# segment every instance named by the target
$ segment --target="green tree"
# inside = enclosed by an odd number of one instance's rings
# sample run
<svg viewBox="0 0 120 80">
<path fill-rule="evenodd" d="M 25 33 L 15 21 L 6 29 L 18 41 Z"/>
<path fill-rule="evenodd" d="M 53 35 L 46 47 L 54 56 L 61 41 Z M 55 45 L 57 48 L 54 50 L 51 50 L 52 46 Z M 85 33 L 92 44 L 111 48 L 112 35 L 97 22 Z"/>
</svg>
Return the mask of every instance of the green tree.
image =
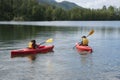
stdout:
<svg viewBox="0 0 120 80">
<path fill-rule="evenodd" d="M 13 16 L 13 12 L 12 5 L 13 4 L 12 0 L 0 0 L 0 20 L 11 20 Z"/>
<path fill-rule="evenodd" d="M 65 20 L 66 18 L 66 11 L 61 8 L 57 8 L 53 10 L 53 20 Z"/>
<path fill-rule="evenodd" d="M 48 21 L 52 20 L 53 12 L 53 7 L 52 6 L 48 6 L 46 7 L 45 16 L 45 20 L 49 20 Z"/>
<path fill-rule="evenodd" d="M 32 15 L 30 16 L 32 16 L 31 20 L 37 21 L 41 21 L 45 20 L 45 14 L 44 16 L 45 12 L 45 8 L 43 6 L 37 5 L 36 7 L 35 5 L 32 9 Z"/>
</svg>

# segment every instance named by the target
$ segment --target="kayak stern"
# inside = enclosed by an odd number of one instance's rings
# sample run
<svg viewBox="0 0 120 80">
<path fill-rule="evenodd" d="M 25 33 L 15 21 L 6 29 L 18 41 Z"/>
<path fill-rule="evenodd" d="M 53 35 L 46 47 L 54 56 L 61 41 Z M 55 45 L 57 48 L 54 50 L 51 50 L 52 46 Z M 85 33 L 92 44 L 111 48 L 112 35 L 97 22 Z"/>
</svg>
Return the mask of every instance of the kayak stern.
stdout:
<svg viewBox="0 0 120 80">
<path fill-rule="evenodd" d="M 76 48 L 79 53 L 83 54 L 92 53 L 93 51 L 91 47 L 89 46 L 83 46 L 78 44 L 80 43 L 76 43 Z"/>
</svg>

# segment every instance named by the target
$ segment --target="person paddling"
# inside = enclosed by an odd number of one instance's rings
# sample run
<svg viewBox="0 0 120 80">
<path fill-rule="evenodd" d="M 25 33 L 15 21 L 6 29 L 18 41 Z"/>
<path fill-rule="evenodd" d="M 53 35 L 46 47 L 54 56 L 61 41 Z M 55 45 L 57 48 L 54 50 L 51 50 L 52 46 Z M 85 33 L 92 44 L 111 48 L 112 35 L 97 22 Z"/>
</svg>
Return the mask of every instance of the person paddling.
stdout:
<svg viewBox="0 0 120 80">
<path fill-rule="evenodd" d="M 80 45 L 87 46 L 88 46 L 89 41 L 86 36 L 82 36 L 82 42 L 81 40 Z"/>
<path fill-rule="evenodd" d="M 33 49 L 35 49 L 39 46 L 36 44 L 36 40 L 31 40 L 28 45 L 28 48 Z"/>
</svg>

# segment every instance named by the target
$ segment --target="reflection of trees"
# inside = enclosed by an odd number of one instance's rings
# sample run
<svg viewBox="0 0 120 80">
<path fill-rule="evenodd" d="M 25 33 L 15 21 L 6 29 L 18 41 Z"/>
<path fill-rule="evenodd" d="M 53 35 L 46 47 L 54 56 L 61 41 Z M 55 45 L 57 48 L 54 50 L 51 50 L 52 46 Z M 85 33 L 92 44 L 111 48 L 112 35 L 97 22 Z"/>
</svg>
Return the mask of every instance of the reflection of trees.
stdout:
<svg viewBox="0 0 120 80">
<path fill-rule="evenodd" d="M 0 39 L 3 40 L 12 40 L 21 39 L 25 39 L 37 36 L 37 34 L 41 37 L 54 35 L 58 32 L 56 31 L 59 31 L 63 33 L 74 34 L 76 34 L 76 32 L 80 32 L 84 34 L 85 32 L 85 34 L 90 33 L 88 32 L 92 29 L 95 29 L 95 33 L 96 32 L 104 37 L 107 35 L 107 36 L 110 35 L 117 34 L 118 36 L 120 32 L 120 28 L 104 27 L 94 27 L 96 28 L 92 27 L 94 28 L 88 27 L 62 27 L 58 26 L 60 27 L 56 26 L 58 27 L 52 26 L 25 26 L 19 25 L 15 26 L 14 24 L 14 26 L 10 25 L 12 26 L 5 25 L 1 25 L 0 28 Z"/>
<path fill-rule="evenodd" d="M 97 28 L 97 31 L 98 29 L 101 33 L 105 33 L 110 34 L 116 31 L 116 30 L 120 30 L 115 28 L 109 27 L 111 28 L 107 27 L 109 28 L 105 27 L 100 27 L 102 28 Z"/>
<path fill-rule="evenodd" d="M 22 39 L 26 38 L 30 36 L 34 36 L 35 33 L 37 33 L 36 29 L 34 27 L 30 27 L 16 26 L 0 26 L 0 37 L 2 40 L 6 40 L 17 39 Z"/>
<path fill-rule="evenodd" d="M 42 36 L 47 36 L 54 35 L 56 31 L 61 31 L 65 32 L 70 31 L 76 31 L 77 29 L 78 28 L 70 27 L 57 27 L 53 26 L 55 27 L 50 26 L 52 27 L 48 26 L 24 26 L 20 25 L 14 26 L 16 25 L 12 26 L 13 25 L 9 26 L 7 25 L 3 25 L 1 26 L 0 27 L 0 39 L 3 40 L 11 40 L 22 39 L 26 39 L 27 38 L 36 36 L 36 34 L 39 34 L 40 38 Z M 51 34 L 52 33 L 54 34 Z"/>
<path fill-rule="evenodd" d="M 96 32 L 98 33 L 103 37 L 109 36 L 110 38 L 110 36 L 115 37 L 113 36 L 118 36 L 120 32 L 120 28 L 108 27 L 98 27 L 100 28 L 95 28 Z"/>
<path fill-rule="evenodd" d="M 46 30 L 48 32 L 49 31 L 53 31 L 52 27 L 47 28 L 49 27 L 44 27 L 40 26 L 42 27 L 30 26 L 7 26 L 3 25 L 5 26 L 0 26 L 0 39 L 3 40 L 11 40 L 20 39 L 24 39 L 29 37 L 33 37 L 37 35 L 36 34 L 40 32 L 44 32 L 45 34 Z"/>
</svg>

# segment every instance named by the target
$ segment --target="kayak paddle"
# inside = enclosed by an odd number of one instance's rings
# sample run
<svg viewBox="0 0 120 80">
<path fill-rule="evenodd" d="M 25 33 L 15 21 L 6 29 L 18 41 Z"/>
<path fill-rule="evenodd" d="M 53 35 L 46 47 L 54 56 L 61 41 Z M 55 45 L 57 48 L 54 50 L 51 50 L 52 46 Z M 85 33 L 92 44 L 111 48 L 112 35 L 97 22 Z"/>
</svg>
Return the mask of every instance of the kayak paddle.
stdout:
<svg viewBox="0 0 120 80">
<path fill-rule="evenodd" d="M 93 34 L 94 32 L 94 30 L 92 29 L 87 36 L 87 37 Z"/>
<path fill-rule="evenodd" d="M 54 41 L 52 40 L 54 39 L 50 38 L 45 41 L 40 43 L 40 45 L 46 43 L 50 43 Z"/>
<path fill-rule="evenodd" d="M 94 33 L 94 29 L 92 29 L 86 37 L 88 37 Z M 74 49 L 76 45 L 72 48 Z M 80 43 L 80 42 L 79 41 L 79 43 Z"/>
</svg>

